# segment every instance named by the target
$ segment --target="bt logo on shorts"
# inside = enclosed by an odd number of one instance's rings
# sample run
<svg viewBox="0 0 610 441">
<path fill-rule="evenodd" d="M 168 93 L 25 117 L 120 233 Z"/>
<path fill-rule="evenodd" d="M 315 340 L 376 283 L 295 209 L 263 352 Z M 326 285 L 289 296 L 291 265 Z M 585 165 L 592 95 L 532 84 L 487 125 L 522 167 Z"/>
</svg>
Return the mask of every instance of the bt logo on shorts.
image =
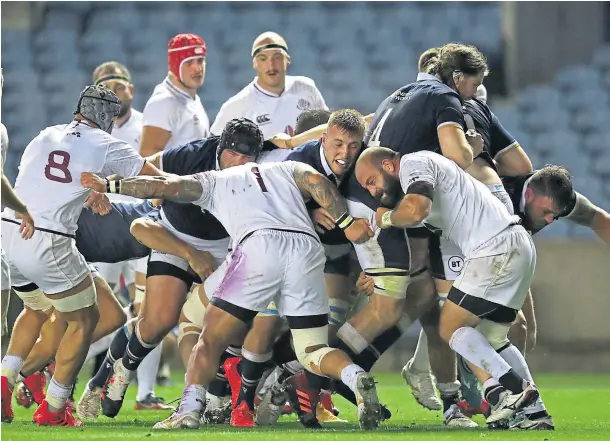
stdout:
<svg viewBox="0 0 610 441">
<path fill-rule="evenodd" d="M 462 271 L 464 261 L 462 257 L 458 256 L 453 256 L 451 257 L 450 257 L 447 263 L 448 263 L 448 268 L 453 272 L 458 274 Z"/>
</svg>

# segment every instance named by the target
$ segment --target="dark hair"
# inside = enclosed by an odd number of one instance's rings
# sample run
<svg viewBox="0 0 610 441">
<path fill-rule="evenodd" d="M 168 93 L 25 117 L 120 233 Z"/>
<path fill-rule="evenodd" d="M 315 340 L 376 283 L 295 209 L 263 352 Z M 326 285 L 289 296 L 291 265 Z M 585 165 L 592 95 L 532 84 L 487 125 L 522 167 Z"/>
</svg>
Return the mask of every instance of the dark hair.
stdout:
<svg viewBox="0 0 610 441">
<path fill-rule="evenodd" d="M 122 64 L 118 62 L 114 61 L 108 61 L 110 62 L 105 62 L 95 68 L 93 72 L 92 78 L 92 82 L 96 85 L 99 81 L 98 80 L 103 77 L 115 75 L 117 76 L 124 77 L 125 80 L 130 81 L 131 77 L 129 72 L 127 68 Z"/>
<path fill-rule="evenodd" d="M 438 55 L 441 48 L 435 47 L 427 50 L 420 55 L 418 63 L 418 72 L 429 73 L 429 70 L 438 59 Z"/>
<path fill-rule="evenodd" d="M 576 195 L 573 188 L 572 179 L 567 169 L 561 166 L 553 165 L 547 165 L 534 173 L 529 182 L 529 187 L 533 190 L 536 195 L 542 195 L 551 198 L 561 212 L 566 214 L 573 208 Z"/>
<path fill-rule="evenodd" d="M 352 109 L 341 109 L 332 113 L 328 122 L 328 127 L 334 126 L 357 136 L 364 136 L 366 125 L 363 115 L 357 111 Z"/>
<path fill-rule="evenodd" d="M 328 123 L 331 113 L 329 110 L 321 108 L 315 108 L 311 109 L 308 109 L 302 112 L 297 119 L 294 132 L 294 135 L 298 135 L 322 124 Z"/>
<path fill-rule="evenodd" d="M 460 72 L 466 75 L 478 75 L 482 73 L 487 76 L 488 70 L 488 65 L 485 56 L 475 46 L 458 43 L 450 43 L 440 48 L 437 56 L 428 61 L 427 68 L 430 74 L 438 75 L 442 82 L 450 86 L 454 85 L 453 76 L 454 72 Z"/>
</svg>

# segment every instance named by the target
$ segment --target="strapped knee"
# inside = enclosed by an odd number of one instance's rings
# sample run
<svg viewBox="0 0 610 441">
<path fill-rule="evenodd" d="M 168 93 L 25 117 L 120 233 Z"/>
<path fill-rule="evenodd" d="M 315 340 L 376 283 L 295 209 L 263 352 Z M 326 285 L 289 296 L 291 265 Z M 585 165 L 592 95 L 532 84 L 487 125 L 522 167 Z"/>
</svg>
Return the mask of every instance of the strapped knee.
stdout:
<svg viewBox="0 0 610 441">
<path fill-rule="evenodd" d="M 302 364 L 305 369 L 315 373 L 320 373 L 320 366 L 323 358 L 329 353 L 337 349 L 328 347 L 328 324 L 327 326 L 305 329 L 291 329 L 294 347 L 298 360 Z M 312 351 L 308 348 L 316 347 L 316 346 L 324 345 L 325 346 Z"/>
<path fill-rule="evenodd" d="M 96 304 L 97 302 L 97 295 L 95 285 L 91 283 L 91 285 L 79 293 L 59 299 L 51 298 L 50 301 L 53 307 L 58 311 L 67 313 L 72 312 L 86 308 Z"/>
<path fill-rule="evenodd" d="M 51 302 L 38 287 L 33 290 L 31 291 L 21 291 L 17 289 L 14 289 L 17 295 L 23 300 L 24 306 L 31 310 L 38 312 L 43 312 L 45 313 L 51 310 L 53 306 Z"/>
<path fill-rule="evenodd" d="M 400 299 L 406 298 L 406 292 L 411 280 L 408 271 L 400 269 L 390 268 L 369 268 L 364 271 L 366 275 L 373 278 L 374 282 L 374 293 L 380 295 Z"/>
<path fill-rule="evenodd" d="M 478 331 L 487 339 L 495 351 L 509 344 L 508 333 L 509 327 L 487 320 L 483 320 L 482 322 L 477 325 L 475 329 Z"/>
<path fill-rule="evenodd" d="M 183 338 L 189 335 L 195 335 L 199 336 L 202 330 L 202 328 L 190 322 L 181 322 L 178 326 L 178 330 L 177 343 L 179 347 Z"/>
</svg>

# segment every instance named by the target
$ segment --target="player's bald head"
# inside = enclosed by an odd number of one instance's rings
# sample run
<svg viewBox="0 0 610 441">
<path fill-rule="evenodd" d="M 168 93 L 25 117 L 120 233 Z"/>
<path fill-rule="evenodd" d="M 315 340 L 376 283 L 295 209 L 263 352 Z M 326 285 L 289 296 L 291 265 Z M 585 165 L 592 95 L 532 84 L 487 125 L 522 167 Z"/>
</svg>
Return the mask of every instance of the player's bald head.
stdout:
<svg viewBox="0 0 610 441">
<path fill-rule="evenodd" d="M 369 147 L 363 151 L 359 158 L 357 162 L 357 168 L 359 163 L 364 167 L 373 167 L 379 170 L 382 168 L 382 164 L 384 160 L 391 160 L 395 158 L 397 154 L 396 152 L 388 148 L 384 147 Z"/>
<path fill-rule="evenodd" d="M 371 147 L 364 150 L 357 161 L 355 169 L 355 175 L 360 185 L 368 191 L 382 206 L 386 207 L 393 208 L 401 196 L 401 191 L 400 182 L 398 178 L 400 155 L 389 148 L 381 147 Z"/>
</svg>

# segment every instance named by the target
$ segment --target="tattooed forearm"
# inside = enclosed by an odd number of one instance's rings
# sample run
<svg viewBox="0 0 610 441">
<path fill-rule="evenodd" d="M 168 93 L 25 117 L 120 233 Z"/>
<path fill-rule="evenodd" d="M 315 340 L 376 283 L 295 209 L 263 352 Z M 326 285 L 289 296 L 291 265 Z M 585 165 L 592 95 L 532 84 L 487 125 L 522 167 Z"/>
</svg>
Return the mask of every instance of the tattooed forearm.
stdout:
<svg viewBox="0 0 610 441">
<path fill-rule="evenodd" d="M 295 168 L 294 175 L 295 181 L 298 187 L 305 196 L 310 195 L 322 208 L 326 209 L 335 220 L 347 212 L 347 205 L 344 199 L 340 194 L 338 188 L 325 177 L 310 166 L 305 164 L 300 164 Z"/>
<path fill-rule="evenodd" d="M 586 197 L 579 193 L 577 193 L 576 205 L 575 206 L 571 213 L 566 216 L 566 219 L 578 224 L 585 226 L 592 227 L 593 222 L 596 215 L 600 210 L 600 209 L 590 202 Z"/>
<path fill-rule="evenodd" d="M 203 190 L 202 185 L 194 176 L 154 176 L 148 177 L 142 176 L 121 180 L 121 194 L 127 195 L 143 199 L 165 199 L 177 202 L 189 203 L 200 199 Z"/>
</svg>

